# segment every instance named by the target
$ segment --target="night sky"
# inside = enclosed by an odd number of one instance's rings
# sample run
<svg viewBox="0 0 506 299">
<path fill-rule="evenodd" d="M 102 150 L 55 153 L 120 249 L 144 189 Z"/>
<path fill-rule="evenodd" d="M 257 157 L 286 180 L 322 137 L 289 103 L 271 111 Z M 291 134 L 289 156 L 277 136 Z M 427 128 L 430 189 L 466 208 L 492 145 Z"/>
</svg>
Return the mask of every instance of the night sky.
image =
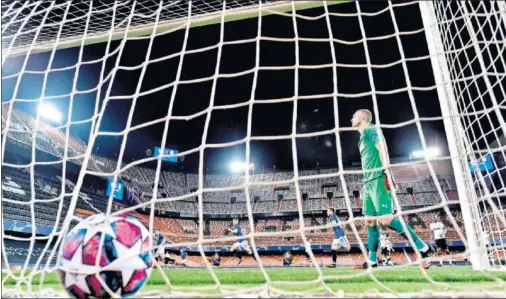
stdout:
<svg viewBox="0 0 506 299">
<path fill-rule="evenodd" d="M 334 89 L 332 68 L 310 69 L 298 68 L 298 83 L 295 87 L 295 70 L 279 70 L 279 68 L 296 65 L 296 46 L 294 42 L 269 41 L 261 40 L 259 66 L 274 68 L 259 71 L 252 116 L 251 132 L 253 136 L 291 135 L 294 101 L 267 104 L 267 100 L 291 98 L 298 93 L 297 134 L 328 130 L 335 127 L 332 96 L 320 96 L 311 100 L 303 97 L 330 94 Z M 168 60 L 148 64 L 144 77 L 140 82 L 141 70 L 118 70 L 111 91 L 111 96 L 124 96 L 107 104 L 100 131 L 118 131 L 124 130 L 137 85 L 141 84 L 141 92 L 175 81 L 180 55 Z M 355 110 L 363 108 L 373 110 L 373 96 L 356 96 L 371 91 L 363 43 L 347 44 L 334 42 L 336 63 L 356 66 L 352 67 L 337 66 L 337 93 L 349 95 L 337 97 L 339 127 L 350 127 L 350 120 Z M 412 91 L 417 106 L 413 108 L 407 91 L 388 94 L 378 92 L 376 96 L 381 123 L 391 125 L 413 120 L 415 108 L 421 117 L 437 117 L 441 115 L 436 91 L 432 89 L 427 91 Z M 207 143 L 223 143 L 245 138 L 247 129 L 248 105 L 237 108 L 212 111 Z M 297 139 L 299 169 L 337 166 L 336 139 L 334 133 L 323 136 Z M 251 158 L 258 170 L 293 169 L 291 139 L 272 141 L 251 141 Z M 172 115 L 189 116 L 205 109 L 209 105 L 213 81 L 208 80 L 200 83 L 178 84 Z M 183 151 L 194 148 L 201 144 L 206 114 L 188 120 L 170 120 L 166 146 Z M 250 99 L 254 78 L 254 71 L 243 75 L 217 79 L 214 106 L 244 103 Z M 138 97 L 133 115 L 133 126 L 166 116 L 174 86 L 145 96 Z M 223 46 L 219 74 L 229 74 L 249 70 L 255 67 L 256 43 L 250 43 Z M 146 157 L 145 150 L 160 145 L 164 126 L 163 122 L 129 132 L 124 161 Z M 391 157 L 407 157 L 410 151 L 422 149 L 416 124 L 410 124 L 399 128 L 383 128 Z M 181 81 L 210 77 L 215 73 L 218 51 L 217 47 L 204 52 L 184 55 Z M 319 42 L 299 41 L 299 65 L 313 66 L 332 62 L 330 43 L 326 40 Z M 246 149 L 244 145 L 206 150 L 204 166 L 210 172 L 223 172 L 232 159 L 243 159 Z M 406 76 L 400 63 L 389 67 L 372 69 L 376 91 L 390 91 L 406 86 Z M 372 64 L 386 64 L 401 60 L 396 38 L 368 40 L 369 53 Z M 268 16 L 262 18 L 261 37 L 293 38 L 295 34 L 292 17 Z M 149 59 L 154 59 L 181 52 L 185 31 L 181 30 L 154 39 Z M 191 29 L 186 50 L 198 49 L 218 44 L 220 40 L 220 23 Z M 330 16 L 333 38 L 348 41 L 356 41 L 362 38 L 357 17 L 334 17 Z M 242 40 L 257 37 L 258 18 L 224 23 L 224 41 Z M 389 10 L 379 15 L 362 17 L 367 38 L 389 35 L 395 32 Z M 71 94 L 76 69 L 49 73 L 45 95 Z M 430 61 L 424 59 L 407 63 L 411 85 L 417 87 L 432 87 L 434 83 Z M 145 61 L 149 39 L 126 42 L 119 64 L 126 67 L 137 66 Z M 399 31 L 413 31 L 423 27 L 417 4 L 394 8 Z M 72 122 L 91 118 L 97 95 L 95 91 L 73 96 Z M 297 19 L 298 37 L 325 39 L 329 36 L 325 17 L 315 20 Z M 442 120 L 421 122 L 427 145 L 443 148 L 443 154 L 448 155 Z M 406 59 L 428 55 L 424 32 L 400 36 Z M 344 166 L 359 161 L 358 141 L 359 133 L 352 131 L 341 131 L 340 135 Z M 93 64 L 82 64 L 77 79 L 77 90 L 86 90 L 96 87 L 100 80 L 101 60 Z M 25 74 L 22 78 L 17 98 L 35 99 L 41 96 L 43 74 Z M 104 156 L 115 157 L 120 148 L 121 137 L 100 136 L 95 142 L 94 152 Z M 79 55 L 79 47 L 57 51 L 51 69 L 75 65 Z M 106 43 L 85 46 L 82 61 L 89 61 L 105 57 Z M 31 55 L 26 70 L 44 70 L 48 68 L 49 53 Z M 198 153 L 189 155 L 177 166 L 165 166 L 193 172 L 198 164 Z M 21 67 L 23 57 L 11 58 L 3 65 L 2 76 L 18 72 Z M 16 78 L 2 80 L 2 102 L 11 99 Z M 361 12 L 376 12 L 385 8 L 388 3 L 378 2 L 361 2 Z M 87 141 L 90 124 L 71 125 L 71 133 Z M 356 3 L 351 3 L 329 6 L 330 12 L 356 13 Z M 35 103 L 16 102 L 15 108 L 31 113 L 35 112 Z M 70 96 L 50 101 L 64 111 L 68 108 Z M 324 7 L 297 12 L 309 16 L 322 15 Z M 118 57 L 117 53 L 107 59 L 105 74 L 109 73 Z M 104 83 L 100 97 L 102 103 L 110 80 Z M 111 44 L 110 52 L 121 44 L 116 41 Z"/>
</svg>

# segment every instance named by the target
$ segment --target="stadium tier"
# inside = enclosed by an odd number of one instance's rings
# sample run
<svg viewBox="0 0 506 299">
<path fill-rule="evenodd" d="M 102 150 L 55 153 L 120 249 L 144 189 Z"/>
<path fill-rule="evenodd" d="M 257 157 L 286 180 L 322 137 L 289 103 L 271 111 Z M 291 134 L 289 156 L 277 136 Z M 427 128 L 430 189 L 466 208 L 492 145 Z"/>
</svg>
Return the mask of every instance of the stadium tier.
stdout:
<svg viewBox="0 0 506 299">
<path fill-rule="evenodd" d="M 289 212 L 298 212 L 293 183 L 284 185 L 250 186 L 250 197 L 253 201 L 253 211 L 259 218 L 255 220 L 255 232 L 276 232 L 299 229 L 299 219 Z M 34 200 L 34 219 L 40 233 L 48 234 L 54 225 L 60 226 L 67 207 L 67 200 L 73 190 L 72 174 L 67 177 L 64 200 L 60 200 L 62 183 L 56 167 L 53 172 L 37 173 L 35 177 Z M 3 212 L 5 224 L 14 221 L 15 225 L 6 225 L 6 230 L 30 232 L 32 220 L 29 205 L 19 204 L 28 201 L 33 197 L 30 185 L 30 174 L 26 169 L 4 166 L 2 174 Z M 327 207 L 333 207 L 347 216 L 347 208 L 341 185 L 337 177 L 327 177 L 320 179 L 301 180 L 300 187 L 303 198 L 303 211 L 307 213 L 304 219 L 306 226 L 325 225 L 326 219 L 323 214 Z M 157 214 L 154 224 L 155 228 L 173 238 L 173 242 L 189 241 L 195 238 L 198 227 L 197 217 L 198 205 L 194 199 L 182 199 L 184 200 L 155 203 Z M 422 165 L 412 165 L 394 168 L 400 204 L 405 208 L 414 208 L 437 204 L 441 202 L 435 186 L 428 176 L 428 169 Z M 226 220 L 208 220 L 206 235 L 212 237 L 222 236 L 225 229 L 231 225 L 230 216 L 242 217 L 247 213 L 244 192 L 204 192 L 203 213 L 207 216 L 229 216 Z M 98 178 L 87 178 L 87 183 L 82 187 L 77 205 L 79 215 L 88 216 L 97 212 L 103 212 L 107 209 L 104 184 L 97 184 L 96 180 L 104 180 Z M 158 190 L 160 199 L 188 194 L 197 187 L 197 175 L 193 173 L 162 171 L 161 176 L 162 188 Z M 134 166 L 120 176 L 128 187 L 136 190 L 142 202 L 151 199 L 155 171 L 150 168 Z M 224 175 L 207 175 L 204 180 L 206 187 L 211 188 L 238 186 L 244 182 L 242 176 Z M 428 240 L 431 234 L 427 229 L 437 213 L 427 212 L 404 217 Z M 259 237 L 259 245 L 288 245 L 301 244 L 300 236 L 287 236 L 281 235 L 277 237 Z M 293 176 L 292 172 L 270 172 L 251 175 L 251 182 L 262 182 L 290 180 Z M 58 147 L 61 132 L 49 126 L 39 134 L 45 142 L 40 151 Z M 448 201 L 457 202 L 458 198 L 453 177 L 449 175 L 440 178 Z M 318 230 L 307 234 L 315 244 L 328 244 L 332 240 L 332 235 Z M 29 127 L 33 119 L 21 112 L 14 111 L 14 123 L 17 128 Z M 345 175 L 348 189 L 358 191 L 362 189 L 360 175 Z M 299 176 L 309 176 L 337 172 L 336 169 L 302 170 Z M 362 206 L 360 196 L 350 198 L 351 207 L 357 215 Z M 103 162 L 94 165 L 113 169 L 113 162 L 105 158 L 93 156 L 94 160 Z M 366 227 L 362 220 L 354 223 L 364 241 L 366 238 Z M 72 144 L 78 145 L 77 150 L 83 152 L 86 148 L 83 142 L 71 137 Z M 449 164 L 439 163 L 440 174 L 451 173 Z M 146 211 L 140 208 L 137 216 L 148 224 Z M 463 230 L 462 217 L 458 210 L 454 210 L 456 219 Z M 460 239 L 454 230 L 449 229 L 449 238 L 456 241 Z M 121 201 L 115 201 L 114 210 L 119 210 L 126 205 Z M 18 139 L 16 135 L 11 135 L 10 139 L 23 143 L 30 139 Z M 288 212 L 283 218 L 272 215 Z M 351 227 L 348 223 L 347 228 L 351 236 Z M 247 221 L 243 221 L 244 227 L 249 227 Z M 402 238 L 396 237 L 395 241 L 402 242 Z M 49 151 L 53 155 L 59 152 Z M 353 236 L 351 240 L 357 243 Z"/>
<path fill-rule="evenodd" d="M 259 232 L 266 231 L 273 232 L 298 229 L 298 218 L 288 213 L 298 211 L 293 184 L 279 185 L 251 186 L 250 197 L 253 201 L 253 212 L 260 217 L 255 220 L 255 231 Z M 57 167 L 53 171 L 37 172 L 35 177 L 34 200 L 34 221 L 40 234 L 48 234 L 54 226 L 60 226 L 67 208 L 67 201 L 73 190 L 72 174 L 67 176 L 64 200 L 60 200 L 62 185 Z M 31 201 L 30 174 L 26 169 L 4 166 L 2 174 L 3 215 L 7 230 L 30 232 L 32 220 L 29 206 L 19 203 Z M 325 225 L 326 219 L 323 214 L 327 207 L 333 207 L 345 214 L 347 208 L 341 185 L 337 177 L 301 180 L 300 189 L 304 195 L 303 212 L 321 214 L 317 217 L 309 215 L 305 217 L 306 226 Z M 195 199 L 185 199 L 177 201 L 155 203 L 157 217 L 154 223 L 155 229 L 165 233 L 173 238 L 173 242 L 188 241 L 194 239 L 198 228 L 197 215 L 198 207 Z M 428 170 L 421 165 L 416 165 L 394 168 L 397 180 L 398 196 L 401 206 L 414 208 L 441 202 L 435 186 L 428 177 Z M 247 213 L 244 193 L 240 191 L 231 192 L 204 192 L 203 213 L 208 216 L 233 215 L 240 217 Z M 158 192 L 158 197 L 162 199 L 188 194 L 197 187 L 197 175 L 193 173 L 162 171 L 161 176 L 162 187 Z M 95 183 L 101 178 L 87 178 L 87 183 L 82 187 L 77 205 L 80 215 L 87 216 L 91 213 L 103 212 L 107 209 L 104 184 Z M 149 168 L 134 166 L 120 176 L 128 188 L 135 189 L 142 202 L 151 199 L 155 171 Z M 61 144 L 62 132 L 49 126 L 39 135 L 45 143 L 38 149 L 59 156 L 61 152 L 47 150 L 56 148 Z M 224 175 L 207 175 L 204 180 L 206 187 L 211 188 L 238 186 L 244 182 L 242 176 Z M 291 180 L 293 172 L 270 172 L 251 175 L 251 182 L 261 182 Z M 260 237 L 258 243 L 264 245 L 292 245 L 302 243 L 299 235 L 288 237 L 281 235 L 277 237 Z M 209 237 L 223 236 L 226 227 L 232 225 L 229 220 L 210 220 L 206 234 Z M 430 239 L 430 233 L 426 230 L 435 213 L 421 213 L 414 218 L 406 217 Z M 450 176 L 440 178 L 448 201 L 457 202 L 454 179 Z M 14 111 L 14 125 L 19 128 L 29 128 L 34 120 L 22 112 Z M 332 238 L 331 234 L 316 231 L 307 233 L 316 244 L 328 244 Z M 347 189 L 357 191 L 361 190 L 361 179 L 359 175 L 346 175 Z M 299 176 L 309 176 L 337 172 L 336 169 L 302 170 Z M 113 162 L 105 158 L 93 156 L 93 160 L 104 162 L 93 164 L 98 167 L 114 168 Z M 350 199 L 351 207 L 357 215 L 362 206 L 362 200 L 357 196 Z M 76 145 L 76 153 L 85 151 L 85 144 L 71 136 L 71 143 Z M 354 223 L 362 237 L 366 239 L 365 224 L 361 221 Z M 115 200 L 114 211 L 124 207 L 126 203 Z M 15 134 L 10 136 L 10 141 L 27 142 L 32 139 L 18 139 Z M 148 224 L 147 217 L 140 208 L 138 216 Z M 440 164 L 441 174 L 450 173 L 446 165 Z M 458 240 L 456 233 L 450 229 L 449 235 L 452 240 Z M 166 218 L 170 215 L 183 216 L 194 219 Z M 287 212 L 283 219 L 271 215 Z M 461 215 L 456 211 L 457 218 L 462 228 Z M 347 225 L 348 230 L 351 234 L 351 226 Z M 244 220 L 244 226 L 248 227 L 248 223 Z M 407 194 L 409 188 L 414 191 Z M 163 217 L 163 212 L 167 212 L 167 216 Z"/>
<path fill-rule="evenodd" d="M 255 230 L 272 232 L 298 229 L 298 221 L 296 217 L 281 219 L 268 215 L 281 212 L 298 212 L 293 185 L 283 188 L 268 185 L 252 187 L 250 198 L 255 200 L 252 211 L 257 214 L 266 214 L 255 220 Z M 29 206 L 18 202 L 28 202 L 32 197 L 30 186 L 30 176 L 27 170 L 4 166 L 2 176 L 3 211 L 5 221 L 14 220 L 17 225 L 7 226 L 6 230 L 24 228 L 24 232 L 29 232 L 32 221 Z M 35 195 L 35 221 L 41 233 L 50 231 L 51 227 L 60 225 L 67 207 L 66 200 L 59 200 L 62 186 L 60 177 L 47 174 L 36 174 Z M 156 204 L 156 210 L 160 213 L 155 220 L 155 228 L 174 238 L 174 242 L 192 240 L 198 229 L 196 218 L 198 207 L 195 200 L 182 200 Z M 336 178 L 302 180 L 301 193 L 307 193 L 307 199 L 303 201 L 303 211 L 322 214 L 328 207 L 333 207 L 343 212 L 347 209 L 340 185 Z M 437 204 L 440 199 L 431 180 L 413 181 L 408 169 L 399 168 L 397 177 L 399 191 L 398 195 L 401 205 L 412 207 Z M 234 215 L 239 216 L 247 214 L 244 193 L 216 192 L 204 193 L 203 213 L 207 215 Z M 196 185 L 196 175 L 191 173 L 179 173 L 164 171 L 162 175 L 163 188 L 159 192 L 159 198 L 179 196 L 189 193 Z M 105 190 L 85 184 L 81 190 L 77 206 L 82 215 L 106 211 L 106 199 Z M 132 167 L 130 171 L 133 175 L 125 174 L 121 176 L 133 188 L 140 190 L 140 198 L 144 200 L 151 199 L 151 187 L 148 182 L 153 181 L 154 171 L 150 168 Z M 222 175 L 209 175 L 205 177 L 206 187 L 229 187 L 232 183 L 240 184 L 240 176 Z M 435 213 L 424 213 L 405 218 L 426 234 L 426 238 L 430 238 L 427 228 Z M 259 244 L 272 245 L 301 244 L 300 236 L 289 238 L 280 236 L 269 238 L 259 238 Z M 232 224 L 229 220 L 210 220 L 207 236 L 222 236 L 226 228 Z M 253 174 L 251 181 L 285 180 L 290 179 L 293 173 L 286 172 Z M 333 238 L 329 233 L 309 232 L 315 244 L 327 244 Z M 452 177 L 445 177 L 445 191 L 450 201 L 458 200 L 456 193 L 452 188 Z M 345 177 L 350 189 L 361 190 L 361 183 L 358 174 Z M 306 216 L 306 226 L 325 225 L 327 220 L 323 216 L 317 217 Z M 163 211 L 176 213 L 187 217 L 193 215 L 193 220 L 161 217 Z M 360 197 L 352 197 L 351 204 L 352 209 L 360 209 L 362 205 Z M 305 170 L 299 175 L 315 175 L 319 173 L 326 173 L 330 170 Z M 366 233 L 364 224 L 362 220 L 354 224 L 364 238 Z M 46 140 L 51 148 L 58 142 L 54 140 L 56 134 L 48 135 Z M 72 194 L 73 183 L 67 178 L 65 194 Z M 121 201 L 117 201 L 114 206 L 116 211 L 124 206 Z M 457 234 L 450 230 L 449 235 L 452 240 L 458 240 Z M 402 193 L 408 188 L 415 190 L 414 194 Z M 457 220 L 462 224 L 461 215 L 456 211 Z M 138 214 L 143 219 L 147 223 L 146 215 Z M 327 192 L 336 192 L 328 198 Z M 332 184 L 335 186 L 328 188 L 323 186 Z M 62 211 L 57 220 L 58 210 Z M 107 166 L 113 162 L 104 162 Z M 101 161 L 109 161 L 103 157 Z M 143 175 L 135 176 L 135 172 Z M 349 224 L 347 229 L 351 232 Z"/>
<path fill-rule="evenodd" d="M 392 169 L 397 181 L 400 202 L 404 205 L 433 204 L 438 202 L 438 197 L 435 193 L 436 189 L 426 165 L 421 163 L 396 167 Z M 338 176 L 326 177 L 315 179 L 303 179 L 307 177 L 337 173 L 337 169 L 328 168 L 316 170 L 303 170 L 299 172 L 301 193 L 306 194 L 308 199 L 316 199 L 305 205 L 305 210 L 323 210 L 330 205 L 340 209 L 344 209 L 343 192 Z M 253 185 L 249 187 L 251 197 L 263 202 L 257 206 L 258 211 L 295 211 L 295 186 L 291 183 L 274 185 Z M 161 186 L 158 191 L 158 198 L 166 198 L 180 196 L 190 193 L 198 187 L 197 174 L 189 173 L 162 171 L 160 180 Z M 127 186 L 138 190 L 141 199 L 147 200 L 151 198 L 155 173 L 154 169 L 144 167 L 132 166 L 125 170 L 120 176 Z M 64 143 L 65 133 L 50 126 L 45 126 L 38 132 L 36 140 L 37 149 L 63 159 L 63 151 L 57 151 Z M 232 196 L 238 204 L 232 206 L 232 211 L 236 213 L 245 213 L 245 206 L 239 202 L 245 201 L 243 190 L 218 192 L 203 192 L 206 205 L 205 211 L 211 213 L 223 211 L 220 205 L 207 204 L 211 202 L 229 202 Z M 34 121 L 31 117 L 22 112 L 14 110 L 11 125 L 18 129 L 9 130 L 9 137 L 8 141 L 23 145 L 31 146 L 32 138 L 29 134 Z M 244 177 L 239 175 L 212 175 L 205 175 L 204 184 L 206 188 L 239 187 L 244 183 Z M 447 160 L 435 165 L 443 190 L 448 193 L 456 188 L 452 173 L 451 166 Z M 250 175 L 251 182 L 270 182 L 291 180 L 294 176 L 293 172 L 269 172 Z M 116 166 L 114 161 L 100 156 L 92 155 L 90 159 L 95 162 L 87 164 L 90 170 L 112 172 Z M 348 190 L 357 192 L 361 190 L 361 175 L 345 175 Z M 67 157 L 72 158 L 74 152 L 77 157 L 85 151 L 85 143 L 70 135 L 69 141 L 74 147 L 74 151 L 67 153 Z M 161 204 L 159 208 L 171 211 L 192 210 L 187 204 L 182 204 L 176 208 L 168 204 Z M 334 198 L 330 204 L 321 199 L 327 197 L 330 191 Z M 20 168 L 13 164 L 6 163 L 6 170 Z M 278 207 L 274 202 L 281 198 L 286 200 Z M 358 200 L 353 203 L 353 207 L 360 207 L 362 203 Z M 79 165 L 80 159 L 69 159 Z M 406 194 L 411 187 L 415 194 Z M 2 121 L 4 124 L 6 115 L 2 114 Z M 349 168 L 346 170 L 360 170 L 357 168 Z M 14 134 L 24 132 L 21 136 Z M 55 187 L 59 184 L 57 179 Z M 22 137 L 26 133 L 26 139 Z M 455 199 L 452 193 L 451 198 Z"/>
</svg>

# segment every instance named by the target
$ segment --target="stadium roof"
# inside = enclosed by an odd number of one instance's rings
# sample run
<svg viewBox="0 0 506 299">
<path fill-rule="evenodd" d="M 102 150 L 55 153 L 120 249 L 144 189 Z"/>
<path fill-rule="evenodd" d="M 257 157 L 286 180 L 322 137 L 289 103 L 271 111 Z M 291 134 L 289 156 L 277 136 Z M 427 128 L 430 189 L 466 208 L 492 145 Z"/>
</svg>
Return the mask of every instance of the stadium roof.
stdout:
<svg viewBox="0 0 506 299">
<path fill-rule="evenodd" d="M 501 135 L 497 140 L 491 142 L 493 143 L 490 144 L 490 148 L 493 149 L 499 148 L 505 145 L 506 145 L 506 137 L 505 135 Z"/>
</svg>

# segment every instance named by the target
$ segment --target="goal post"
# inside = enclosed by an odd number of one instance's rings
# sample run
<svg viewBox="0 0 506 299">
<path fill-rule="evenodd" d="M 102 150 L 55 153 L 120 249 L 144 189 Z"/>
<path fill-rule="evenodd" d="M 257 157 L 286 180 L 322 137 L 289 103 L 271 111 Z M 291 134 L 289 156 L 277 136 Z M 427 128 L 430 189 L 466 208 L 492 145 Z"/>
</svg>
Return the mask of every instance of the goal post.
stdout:
<svg viewBox="0 0 506 299">
<path fill-rule="evenodd" d="M 426 32 L 428 45 L 449 147 L 452 158 L 452 163 L 463 217 L 470 220 L 465 222 L 468 249 L 474 270 L 496 270 L 496 262 L 490 258 L 489 251 L 504 250 L 504 219 L 505 211 L 501 199 L 504 195 L 503 168 L 497 161 L 504 158 L 504 145 L 501 139 L 506 133 L 506 129 L 503 114 L 500 110 L 504 95 L 504 76 L 499 73 L 504 70 L 504 48 L 501 44 L 506 32 L 504 2 L 489 2 L 490 6 L 460 2 L 449 3 L 420 1 L 420 10 Z M 478 165 L 477 161 L 485 159 L 488 154 L 495 170 L 471 171 L 469 165 Z M 480 134 L 485 138 L 485 143 L 479 144 L 477 139 Z M 493 135 L 492 147 L 488 144 L 487 135 Z M 496 225 L 490 226 L 490 218 L 495 216 Z M 483 113 L 475 106 L 479 105 L 488 111 Z M 487 184 L 485 178 L 494 182 Z M 465 77 L 468 73 L 473 77 Z M 483 128 L 491 127 L 489 131 Z M 456 28 L 457 23 L 462 27 Z M 449 13 L 452 19 L 448 20 Z"/>
<path fill-rule="evenodd" d="M 456 182 L 458 195 L 463 216 L 466 219 L 475 219 L 475 221 L 465 221 L 466 242 L 466 246 L 470 253 L 473 269 L 480 270 L 487 268 L 488 262 L 488 258 L 484 249 L 482 239 L 478 238 L 481 225 L 480 224 L 477 209 L 478 200 L 472 183 L 471 174 L 468 170 L 467 163 L 467 158 L 469 154 L 465 151 L 466 136 L 461 124 L 455 98 L 454 89 L 448 67 L 448 63 L 442 41 L 441 32 L 438 23 L 433 1 L 420 1 L 419 3 L 422 20 L 424 25 L 431 62 L 435 80 L 449 148 L 452 158 L 451 160 Z"/>
</svg>

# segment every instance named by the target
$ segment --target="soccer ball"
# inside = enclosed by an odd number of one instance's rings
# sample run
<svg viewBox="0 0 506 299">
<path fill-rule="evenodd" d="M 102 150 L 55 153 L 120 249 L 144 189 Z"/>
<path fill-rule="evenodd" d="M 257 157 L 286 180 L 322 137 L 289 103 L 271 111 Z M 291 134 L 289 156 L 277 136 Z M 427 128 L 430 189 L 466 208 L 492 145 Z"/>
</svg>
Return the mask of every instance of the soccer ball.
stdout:
<svg viewBox="0 0 506 299">
<path fill-rule="evenodd" d="M 60 279 L 66 291 L 71 295 L 77 298 L 95 297 L 100 298 L 109 298 L 113 295 L 124 297 L 132 296 L 141 288 L 148 279 L 153 265 L 150 247 L 150 234 L 141 222 L 131 216 L 124 214 L 107 217 L 103 214 L 96 214 L 84 220 L 72 229 L 65 238 L 61 247 L 58 268 Z"/>
</svg>

